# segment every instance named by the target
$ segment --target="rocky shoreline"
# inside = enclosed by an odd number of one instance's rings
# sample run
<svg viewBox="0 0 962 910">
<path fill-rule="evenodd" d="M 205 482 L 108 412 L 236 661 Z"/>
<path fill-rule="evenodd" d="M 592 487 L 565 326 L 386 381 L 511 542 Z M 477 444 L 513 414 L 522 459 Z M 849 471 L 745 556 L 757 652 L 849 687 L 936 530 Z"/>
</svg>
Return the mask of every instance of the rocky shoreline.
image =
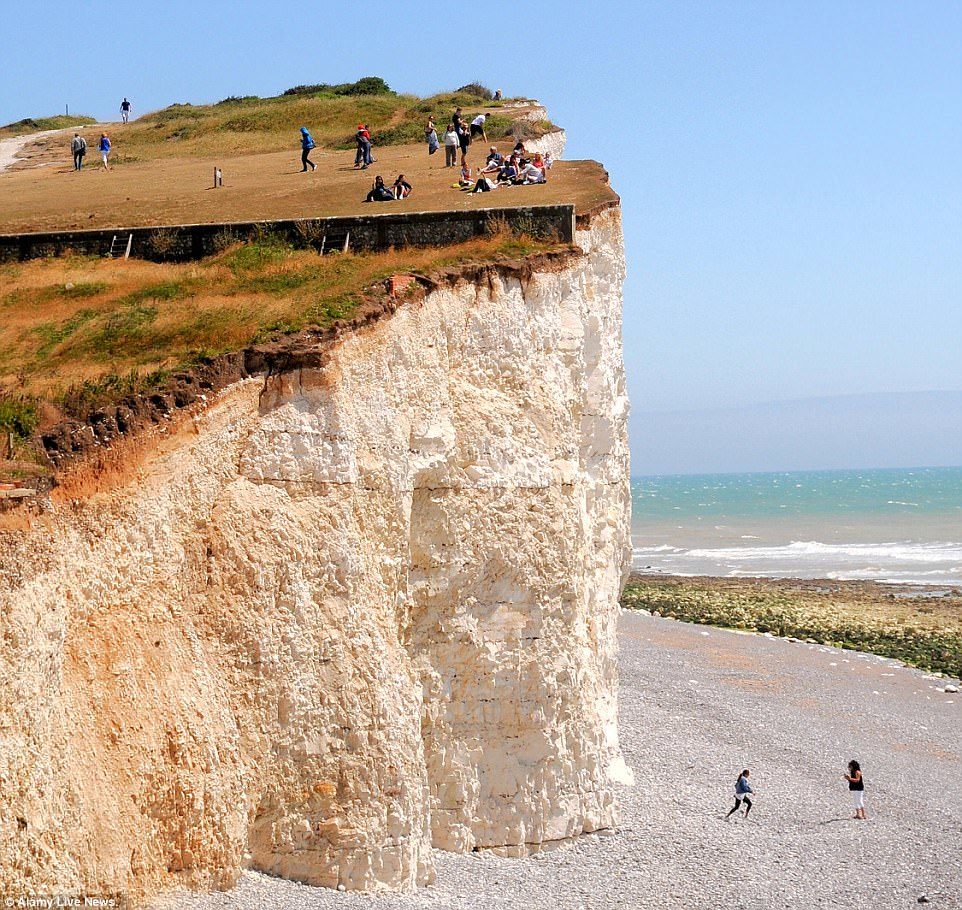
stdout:
<svg viewBox="0 0 962 910">
<path fill-rule="evenodd" d="M 924 896 L 934 908 L 962 908 L 962 870 L 948 855 L 962 836 L 962 791 L 955 785 L 962 756 L 959 726 L 960 698 L 940 691 L 941 681 L 875 656 L 694 625 L 623 610 L 620 622 L 620 676 L 619 723 L 623 753 L 636 776 L 636 786 L 616 788 L 621 820 L 615 829 L 577 839 L 573 845 L 524 859 L 500 858 L 484 852 L 460 856 L 435 850 L 436 883 L 411 895 L 341 894 L 247 871 L 232 891 L 202 894 L 183 891 L 157 899 L 151 910 L 254 910 L 258 908 L 366 910 L 587 910 L 682 908 L 688 910 L 796 908 L 908 907 Z M 840 773 L 849 757 L 859 757 L 866 774 L 868 822 L 854 822 Z M 735 775 L 747 764 L 758 796 L 751 818 L 723 821 Z"/>
<path fill-rule="evenodd" d="M 917 668 L 956 678 L 962 676 L 962 590 L 952 586 L 898 585 L 858 581 L 663 576 L 632 573 L 622 596 L 622 606 L 689 622 L 756 632 L 778 637 L 859 650 L 902 661 Z"/>
</svg>

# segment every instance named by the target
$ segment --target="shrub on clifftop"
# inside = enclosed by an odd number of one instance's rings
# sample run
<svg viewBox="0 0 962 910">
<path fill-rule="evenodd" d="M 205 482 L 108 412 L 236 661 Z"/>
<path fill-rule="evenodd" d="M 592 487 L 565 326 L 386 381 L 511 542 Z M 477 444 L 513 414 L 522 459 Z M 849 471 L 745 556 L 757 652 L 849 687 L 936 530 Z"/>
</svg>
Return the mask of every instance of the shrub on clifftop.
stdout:
<svg viewBox="0 0 962 910">
<path fill-rule="evenodd" d="M 282 94 L 286 96 L 295 95 L 310 95 L 323 93 L 327 94 L 345 96 L 391 94 L 395 94 L 385 80 L 380 77 L 367 76 L 360 79 L 355 82 L 334 85 L 325 83 L 309 85 L 299 85 L 288 89 Z"/>
</svg>

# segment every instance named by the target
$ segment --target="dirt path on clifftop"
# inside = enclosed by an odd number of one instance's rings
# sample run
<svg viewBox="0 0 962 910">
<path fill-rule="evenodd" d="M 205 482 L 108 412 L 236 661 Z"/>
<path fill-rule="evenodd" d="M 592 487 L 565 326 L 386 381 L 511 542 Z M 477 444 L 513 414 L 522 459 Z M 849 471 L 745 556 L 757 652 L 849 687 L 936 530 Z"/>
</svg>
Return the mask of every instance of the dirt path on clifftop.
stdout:
<svg viewBox="0 0 962 910">
<path fill-rule="evenodd" d="M 873 656 L 697 626 L 635 614 L 623 614 L 620 629 L 620 728 L 625 757 L 638 778 L 635 788 L 619 788 L 622 824 L 614 833 L 581 838 L 575 845 L 521 861 L 437 853 L 438 882 L 414 895 L 340 894 L 247 872 L 231 893 L 169 896 L 155 902 L 153 910 L 252 910 L 256 908 L 368 910 L 437 910 L 650 908 L 752 910 L 837 907 L 906 908 L 926 893 L 934 908 L 962 908 L 962 874 L 957 857 L 962 834 L 962 697 L 944 694 L 933 679 Z M 850 757 L 859 757 L 866 775 L 868 822 L 854 822 L 841 774 Z M 723 820 L 738 771 L 748 766 L 758 797 L 751 819 Z"/>
</svg>

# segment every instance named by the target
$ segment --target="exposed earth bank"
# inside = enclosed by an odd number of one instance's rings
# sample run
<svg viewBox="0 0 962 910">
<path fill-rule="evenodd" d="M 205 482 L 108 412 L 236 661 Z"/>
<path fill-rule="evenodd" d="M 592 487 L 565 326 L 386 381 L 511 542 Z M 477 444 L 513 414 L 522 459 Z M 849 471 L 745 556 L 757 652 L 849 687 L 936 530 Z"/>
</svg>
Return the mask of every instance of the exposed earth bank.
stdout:
<svg viewBox="0 0 962 910">
<path fill-rule="evenodd" d="M 153 910 L 251 910 L 267 907 L 355 910 L 414 910 L 420 908 L 563 910 L 614 908 L 684 908 L 690 910 L 845 907 L 906 908 L 925 895 L 934 908 L 962 908 L 962 873 L 957 858 L 962 829 L 962 696 L 941 693 L 942 682 L 878 657 L 623 612 L 620 623 L 620 730 L 623 753 L 636 774 L 637 786 L 618 790 L 622 824 L 613 834 L 583 837 L 574 846 L 520 860 L 435 853 L 437 882 L 415 895 L 371 896 L 335 893 L 247 872 L 233 891 L 203 895 L 173 894 L 155 902 Z M 867 779 L 867 822 L 855 822 L 841 775 L 848 757 L 859 757 Z M 736 774 L 747 765 L 758 796 L 753 817 L 724 822 Z"/>
</svg>

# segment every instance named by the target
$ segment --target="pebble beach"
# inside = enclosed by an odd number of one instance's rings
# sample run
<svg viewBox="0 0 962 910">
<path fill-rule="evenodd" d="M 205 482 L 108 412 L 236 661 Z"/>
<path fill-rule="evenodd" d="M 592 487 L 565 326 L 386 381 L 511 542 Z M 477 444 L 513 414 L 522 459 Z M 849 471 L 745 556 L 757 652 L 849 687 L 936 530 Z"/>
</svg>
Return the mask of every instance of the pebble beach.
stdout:
<svg viewBox="0 0 962 910">
<path fill-rule="evenodd" d="M 523 860 L 436 852 L 437 881 L 415 894 L 356 894 L 309 887 L 248 871 L 232 891 L 201 894 L 178 892 L 155 899 L 152 910 L 301 910 L 411 910 L 428 907 L 449 910 L 591 910 L 605 908 L 684 908 L 688 910 L 850 907 L 897 908 L 924 904 L 940 908 L 962 908 L 962 696 L 944 691 L 953 683 L 869 654 L 683 623 L 623 610 L 620 625 L 620 732 L 625 759 L 636 775 L 634 787 L 619 786 L 620 826 Z M 848 758 L 858 757 L 865 774 L 868 821 L 854 821 L 842 774 Z M 742 767 L 750 767 L 757 798 L 751 817 L 725 820 L 735 779 Z"/>
</svg>

